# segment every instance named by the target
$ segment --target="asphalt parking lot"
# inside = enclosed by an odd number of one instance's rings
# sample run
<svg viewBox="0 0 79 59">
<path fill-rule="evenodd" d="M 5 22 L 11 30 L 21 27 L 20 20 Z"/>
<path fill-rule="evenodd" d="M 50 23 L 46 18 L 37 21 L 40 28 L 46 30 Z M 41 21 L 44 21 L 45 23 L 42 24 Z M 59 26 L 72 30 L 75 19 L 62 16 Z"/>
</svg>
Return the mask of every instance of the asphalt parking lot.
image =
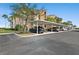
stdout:
<svg viewBox="0 0 79 59">
<path fill-rule="evenodd" d="M 25 38 L 27 37 L 22 38 L 17 36 L 13 34 L 5 35 L 0 36 L 0 55 L 79 55 L 79 32 L 71 31 L 72 32 L 68 32 L 56 33 L 43 35 L 31 37 Z"/>
</svg>

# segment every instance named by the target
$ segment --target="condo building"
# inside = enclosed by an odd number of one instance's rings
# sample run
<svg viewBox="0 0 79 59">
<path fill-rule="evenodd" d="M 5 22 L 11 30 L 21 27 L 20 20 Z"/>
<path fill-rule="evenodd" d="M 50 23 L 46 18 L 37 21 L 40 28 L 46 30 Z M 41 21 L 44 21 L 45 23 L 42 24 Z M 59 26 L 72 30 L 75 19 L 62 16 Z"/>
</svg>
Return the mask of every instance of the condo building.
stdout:
<svg viewBox="0 0 79 59">
<path fill-rule="evenodd" d="M 46 20 L 46 11 L 44 10 L 39 10 L 39 14 L 35 15 L 33 15 L 33 17 L 34 18 L 30 21 L 38 20 L 41 20 L 42 21 Z M 14 29 L 17 24 L 24 25 L 25 24 L 25 20 L 24 20 L 21 18 L 17 18 L 13 20 L 13 26 L 12 26 Z M 34 25 L 35 27 L 35 24 L 29 23 L 29 21 L 28 19 L 28 24 L 26 26 L 30 28 Z M 29 16 L 29 20 L 31 18 L 32 18 L 31 16 Z"/>
</svg>

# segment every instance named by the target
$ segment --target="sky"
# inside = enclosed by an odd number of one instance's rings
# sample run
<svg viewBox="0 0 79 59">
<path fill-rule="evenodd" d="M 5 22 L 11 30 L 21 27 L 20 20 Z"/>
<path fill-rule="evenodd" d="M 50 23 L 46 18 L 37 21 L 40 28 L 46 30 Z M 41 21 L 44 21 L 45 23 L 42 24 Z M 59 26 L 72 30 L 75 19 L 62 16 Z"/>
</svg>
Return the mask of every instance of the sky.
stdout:
<svg viewBox="0 0 79 59">
<path fill-rule="evenodd" d="M 55 15 L 64 19 L 64 21 L 68 21 L 68 20 L 72 21 L 73 24 L 78 26 L 79 28 L 79 3 L 37 3 L 37 8 L 39 9 L 44 8 L 46 11 L 48 16 L 49 15 Z M 4 14 L 6 14 L 10 15 L 12 11 L 11 9 L 11 5 L 14 5 L 11 3 L 0 3 L 0 27 L 10 27 L 10 23 L 6 20 L 8 19 L 5 19 L 1 16 Z"/>
</svg>

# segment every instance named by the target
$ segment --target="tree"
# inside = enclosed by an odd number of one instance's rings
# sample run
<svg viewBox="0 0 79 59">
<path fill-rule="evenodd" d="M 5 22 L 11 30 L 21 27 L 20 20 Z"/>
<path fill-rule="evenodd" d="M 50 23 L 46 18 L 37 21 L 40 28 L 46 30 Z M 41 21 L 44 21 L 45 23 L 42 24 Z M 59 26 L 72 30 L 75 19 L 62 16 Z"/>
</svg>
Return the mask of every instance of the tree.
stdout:
<svg viewBox="0 0 79 59">
<path fill-rule="evenodd" d="M 12 25 L 13 25 L 13 21 L 14 15 L 10 16 L 9 16 L 5 14 L 3 14 L 2 17 L 3 17 L 9 21 L 10 23 L 10 27 L 13 28 Z"/>
<path fill-rule="evenodd" d="M 12 6 L 13 13 L 15 13 L 22 18 L 23 21 L 24 19 L 25 23 L 24 27 L 24 31 L 25 33 L 28 28 L 27 26 L 26 26 L 31 19 L 30 18 L 29 20 L 30 16 L 35 15 L 35 11 L 36 9 L 35 8 L 36 6 L 32 4 L 27 3 L 29 4 L 21 3 L 19 4 L 15 4 L 17 5 Z"/>
<path fill-rule="evenodd" d="M 16 32 L 17 31 L 21 31 L 20 32 L 23 30 L 23 26 L 19 24 L 18 23 L 15 27 Z"/>
<path fill-rule="evenodd" d="M 58 17 L 54 18 L 56 19 L 56 23 L 62 23 L 62 21 L 63 19 Z"/>
<path fill-rule="evenodd" d="M 9 15 L 4 14 L 1 16 L 5 18 L 3 19 L 8 19 L 8 16 Z M 5 26 L 6 28 L 6 23 L 8 22 L 5 22 Z M 8 21 L 9 21 L 10 20 L 8 20 Z"/>
<path fill-rule="evenodd" d="M 48 16 L 47 19 L 47 21 L 49 21 L 57 23 L 62 23 L 62 21 L 63 19 L 56 16 Z"/>
<path fill-rule="evenodd" d="M 54 22 L 55 22 L 55 18 L 54 20 L 53 18 L 48 16 L 47 19 L 47 21 Z"/>
<path fill-rule="evenodd" d="M 66 22 L 70 25 L 74 25 L 72 23 L 72 21 L 68 21 Z"/>
<path fill-rule="evenodd" d="M 75 28 L 78 26 L 74 25 L 72 26 Z"/>
<path fill-rule="evenodd" d="M 4 14 L 3 13 L 2 17 L 7 18 L 8 18 L 8 15 Z"/>
<path fill-rule="evenodd" d="M 68 22 L 63 22 L 64 25 L 69 26 L 71 26 L 69 25 L 73 26 L 72 21 L 66 21 Z"/>
<path fill-rule="evenodd" d="M 16 16 L 15 15 L 11 15 L 9 18 L 11 23 L 10 24 L 11 28 L 13 28 L 13 19 L 14 21 Z"/>
</svg>

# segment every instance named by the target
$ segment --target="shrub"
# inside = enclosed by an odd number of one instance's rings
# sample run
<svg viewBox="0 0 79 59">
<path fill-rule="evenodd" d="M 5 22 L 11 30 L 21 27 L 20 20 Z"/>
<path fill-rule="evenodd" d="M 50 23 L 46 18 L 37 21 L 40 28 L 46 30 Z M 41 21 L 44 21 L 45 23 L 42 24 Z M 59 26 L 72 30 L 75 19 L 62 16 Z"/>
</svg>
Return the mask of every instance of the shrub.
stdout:
<svg viewBox="0 0 79 59">
<path fill-rule="evenodd" d="M 18 31 L 22 31 L 23 30 L 23 26 L 18 24 L 18 25 L 15 26 L 15 30 Z"/>
</svg>

